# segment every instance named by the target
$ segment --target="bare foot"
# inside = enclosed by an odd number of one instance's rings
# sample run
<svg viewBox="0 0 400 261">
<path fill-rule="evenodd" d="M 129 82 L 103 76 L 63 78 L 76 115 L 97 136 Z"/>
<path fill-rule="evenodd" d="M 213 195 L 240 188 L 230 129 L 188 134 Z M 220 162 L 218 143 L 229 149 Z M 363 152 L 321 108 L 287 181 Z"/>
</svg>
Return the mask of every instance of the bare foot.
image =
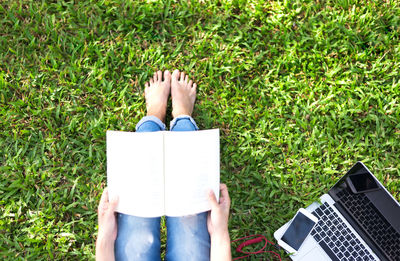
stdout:
<svg viewBox="0 0 400 261">
<path fill-rule="evenodd" d="M 173 119 L 181 115 L 187 115 L 191 116 L 193 110 L 196 97 L 196 91 L 197 85 L 191 80 L 189 78 L 184 72 L 179 72 L 179 70 L 175 70 L 172 75 L 171 86 L 172 107 L 172 111 Z"/>
<path fill-rule="evenodd" d="M 167 69 L 164 73 L 164 81 L 162 76 L 163 76 L 161 71 L 156 72 L 152 78 L 145 84 L 145 95 L 147 111 L 147 116 L 155 116 L 164 122 L 165 118 L 168 99 L 170 93 L 171 85 L 171 74 Z"/>
</svg>

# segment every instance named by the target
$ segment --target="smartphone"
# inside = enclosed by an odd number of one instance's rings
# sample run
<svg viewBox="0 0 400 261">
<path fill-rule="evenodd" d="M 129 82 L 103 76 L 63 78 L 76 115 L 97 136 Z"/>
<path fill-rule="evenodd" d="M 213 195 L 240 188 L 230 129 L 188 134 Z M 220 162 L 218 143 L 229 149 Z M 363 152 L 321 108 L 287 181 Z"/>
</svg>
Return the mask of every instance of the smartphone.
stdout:
<svg viewBox="0 0 400 261">
<path fill-rule="evenodd" d="M 289 224 L 287 228 L 284 233 L 280 239 L 278 239 L 278 244 L 290 253 L 296 254 L 299 249 L 318 221 L 318 218 L 313 215 L 302 207 L 296 214 Z"/>
<path fill-rule="evenodd" d="M 361 193 L 371 192 L 372 191 L 379 190 L 380 188 L 378 184 L 375 180 L 371 173 L 370 173 L 366 171 L 363 172 L 349 175 L 346 179 L 346 181 L 352 192 L 356 194 Z"/>
</svg>

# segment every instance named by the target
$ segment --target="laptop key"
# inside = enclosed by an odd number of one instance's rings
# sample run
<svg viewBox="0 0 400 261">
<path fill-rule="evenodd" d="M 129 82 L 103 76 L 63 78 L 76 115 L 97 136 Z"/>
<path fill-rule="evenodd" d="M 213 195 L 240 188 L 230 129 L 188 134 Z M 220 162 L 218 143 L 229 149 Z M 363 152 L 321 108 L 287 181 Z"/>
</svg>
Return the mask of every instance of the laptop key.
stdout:
<svg viewBox="0 0 400 261">
<path fill-rule="evenodd" d="M 321 237 L 319 234 L 315 234 L 314 236 L 313 234 L 314 239 L 318 242 L 321 241 L 322 238 Z"/>
<path fill-rule="evenodd" d="M 320 241 L 322 242 L 319 242 L 319 244 L 330 258 L 334 261 L 338 261 L 341 260 L 336 257 L 336 256 L 324 241 Z"/>
</svg>

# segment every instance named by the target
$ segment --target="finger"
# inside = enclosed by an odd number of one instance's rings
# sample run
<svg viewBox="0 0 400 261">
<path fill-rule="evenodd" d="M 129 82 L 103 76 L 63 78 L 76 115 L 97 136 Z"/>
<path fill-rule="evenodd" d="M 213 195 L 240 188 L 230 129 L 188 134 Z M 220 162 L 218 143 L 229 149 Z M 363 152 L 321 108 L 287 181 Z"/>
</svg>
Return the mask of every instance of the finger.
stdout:
<svg viewBox="0 0 400 261">
<path fill-rule="evenodd" d="M 193 88 L 195 92 L 197 88 L 197 84 L 195 83 L 194 82 L 193 87 Z"/>
<path fill-rule="evenodd" d="M 147 81 L 145 84 L 145 88 L 148 88 L 149 87 L 149 83 Z"/>
<path fill-rule="evenodd" d="M 107 204 L 108 200 L 108 188 L 106 187 L 103 191 L 102 196 L 101 196 L 98 208 L 99 213 L 101 211 L 102 211 Z"/>
<path fill-rule="evenodd" d="M 156 71 L 153 75 L 153 78 L 154 82 L 157 82 L 157 73 Z"/>
<path fill-rule="evenodd" d="M 193 81 L 191 79 L 188 84 L 189 87 L 192 88 Z"/>
<path fill-rule="evenodd" d="M 180 81 L 184 81 L 185 75 L 184 71 L 183 73 L 182 71 L 180 74 Z"/>
<path fill-rule="evenodd" d="M 106 187 L 103 191 L 100 201 L 100 204 L 104 204 L 108 202 L 108 188 Z"/>
<path fill-rule="evenodd" d="M 189 81 L 188 75 L 186 75 L 185 78 L 185 82 L 188 83 Z"/>
<path fill-rule="evenodd" d="M 110 201 L 109 206 L 109 211 L 112 213 L 114 213 L 116 209 L 116 208 L 118 205 L 119 200 L 118 196 L 116 196 Z"/>
<path fill-rule="evenodd" d="M 208 200 L 211 206 L 211 209 L 215 209 L 219 207 L 219 205 L 216 199 L 216 197 L 213 191 L 211 190 L 209 190 L 208 193 Z"/>
</svg>

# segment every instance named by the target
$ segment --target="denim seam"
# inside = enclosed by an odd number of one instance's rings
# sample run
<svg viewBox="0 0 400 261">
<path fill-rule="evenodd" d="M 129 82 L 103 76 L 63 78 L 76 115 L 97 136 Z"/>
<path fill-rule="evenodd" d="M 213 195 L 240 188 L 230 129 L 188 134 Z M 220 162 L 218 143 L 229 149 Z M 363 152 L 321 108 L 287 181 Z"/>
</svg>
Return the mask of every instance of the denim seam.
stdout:
<svg viewBox="0 0 400 261">
<path fill-rule="evenodd" d="M 159 126 L 162 131 L 166 129 L 166 125 L 158 118 L 155 116 L 145 116 L 138 122 L 136 126 L 136 130 L 143 124 L 146 122 L 151 121 L 155 123 Z"/>
<path fill-rule="evenodd" d="M 170 123 L 170 130 L 174 129 L 173 128 L 179 120 L 185 119 L 189 119 L 190 121 L 194 126 L 196 130 L 200 130 L 199 129 L 196 123 L 192 117 L 188 115 L 181 115 L 173 119 Z"/>
</svg>

